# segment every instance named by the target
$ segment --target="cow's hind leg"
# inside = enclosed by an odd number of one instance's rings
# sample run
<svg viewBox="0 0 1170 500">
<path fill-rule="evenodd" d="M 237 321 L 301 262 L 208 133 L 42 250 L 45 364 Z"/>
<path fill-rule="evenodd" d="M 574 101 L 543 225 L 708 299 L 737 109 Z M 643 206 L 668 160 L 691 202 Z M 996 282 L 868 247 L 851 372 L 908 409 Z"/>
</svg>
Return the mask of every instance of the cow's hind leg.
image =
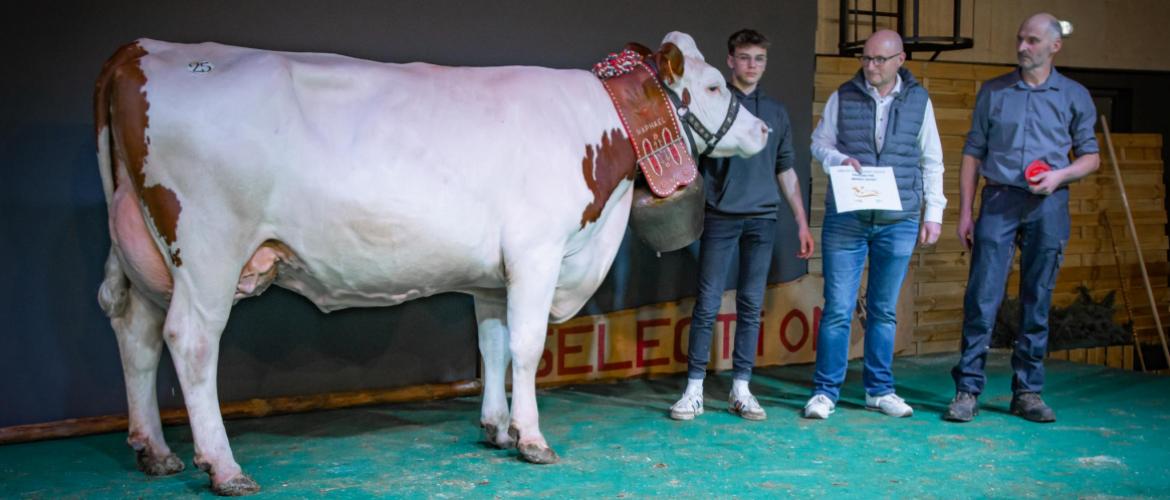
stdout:
<svg viewBox="0 0 1170 500">
<path fill-rule="evenodd" d="M 202 301 L 193 297 L 192 288 L 185 280 L 176 279 L 176 285 L 164 326 L 164 339 L 170 351 L 182 387 L 194 441 L 196 466 L 210 475 L 213 493 L 229 496 L 245 495 L 259 491 L 259 485 L 244 473 L 234 457 L 229 444 L 219 405 L 216 381 L 219 343 L 231 306 L 232 280 L 224 280 L 222 288 L 205 285 L 209 290 L 221 289 L 229 292 L 212 299 L 201 297 Z"/>
<path fill-rule="evenodd" d="M 528 462 L 540 464 L 550 464 L 559 461 L 557 454 L 548 445 L 540 430 L 535 390 L 535 376 L 544 346 L 549 313 L 556 284 L 562 252 L 557 249 L 537 249 L 527 254 L 527 259 L 508 259 L 509 282 L 507 300 L 509 343 L 512 359 L 512 420 L 509 431 L 516 440 L 521 457 Z"/>
<path fill-rule="evenodd" d="M 101 288 L 99 301 L 110 317 L 117 339 L 122 362 L 128 405 L 129 432 L 127 442 L 136 453 L 137 468 L 149 475 L 169 475 L 184 470 L 184 464 L 169 448 L 163 435 L 158 407 L 156 390 L 157 370 L 163 345 L 162 336 L 163 309 L 144 298 L 140 292 L 131 286 L 122 271 L 116 255 L 111 252 L 106 265 L 106 276 Z"/>
<path fill-rule="evenodd" d="M 500 448 L 510 448 L 515 446 L 515 442 L 508 431 L 510 418 L 506 394 L 505 377 L 510 358 L 509 345 L 509 334 L 506 321 L 506 303 L 504 297 L 484 293 L 476 295 L 474 303 L 478 325 L 478 342 L 483 361 L 483 399 L 481 417 L 481 426 L 485 433 L 485 438 L 488 443 Z"/>
</svg>

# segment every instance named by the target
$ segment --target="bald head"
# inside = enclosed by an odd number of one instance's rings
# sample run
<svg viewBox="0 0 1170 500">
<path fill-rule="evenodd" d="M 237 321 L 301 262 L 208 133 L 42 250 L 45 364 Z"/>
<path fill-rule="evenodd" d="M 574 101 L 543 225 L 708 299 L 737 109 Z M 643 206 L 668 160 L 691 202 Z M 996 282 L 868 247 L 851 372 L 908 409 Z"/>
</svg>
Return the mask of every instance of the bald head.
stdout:
<svg viewBox="0 0 1170 500">
<path fill-rule="evenodd" d="M 873 33 L 867 40 L 864 46 L 861 59 L 862 63 L 862 72 L 867 82 L 874 87 L 883 95 L 887 95 L 896 84 L 898 71 L 905 61 L 901 36 L 896 32 L 889 30 L 880 30 Z"/>
<path fill-rule="evenodd" d="M 864 49 L 866 54 L 873 53 L 878 53 L 887 55 L 899 53 L 903 51 L 902 37 L 897 32 L 886 29 L 874 32 L 867 40 Z"/>
<path fill-rule="evenodd" d="M 1057 40 L 1062 38 L 1062 30 L 1060 22 L 1056 17 L 1048 13 L 1041 12 L 1033 15 L 1026 19 L 1021 25 L 1020 29 L 1030 28 L 1039 31 L 1044 31 L 1050 36 L 1052 40 Z"/>
<path fill-rule="evenodd" d="M 1035 72 L 1034 76 L 1042 81 L 1046 78 L 1053 64 L 1053 59 L 1062 47 L 1061 23 L 1053 15 L 1046 13 L 1038 13 L 1029 17 L 1021 24 L 1017 37 L 1017 56 L 1021 70 L 1028 72 Z"/>
</svg>

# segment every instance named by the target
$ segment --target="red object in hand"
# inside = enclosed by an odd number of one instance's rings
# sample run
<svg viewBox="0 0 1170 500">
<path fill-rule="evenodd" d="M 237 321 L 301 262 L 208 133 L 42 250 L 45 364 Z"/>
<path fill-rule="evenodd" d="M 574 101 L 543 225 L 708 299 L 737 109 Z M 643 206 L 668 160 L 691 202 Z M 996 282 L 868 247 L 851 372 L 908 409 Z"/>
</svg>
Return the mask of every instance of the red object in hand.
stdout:
<svg viewBox="0 0 1170 500">
<path fill-rule="evenodd" d="M 1034 161 L 1025 168 L 1025 177 L 1030 185 L 1036 185 L 1040 182 L 1032 180 L 1039 173 L 1051 171 L 1051 167 L 1044 161 L 1039 159 Z"/>
</svg>

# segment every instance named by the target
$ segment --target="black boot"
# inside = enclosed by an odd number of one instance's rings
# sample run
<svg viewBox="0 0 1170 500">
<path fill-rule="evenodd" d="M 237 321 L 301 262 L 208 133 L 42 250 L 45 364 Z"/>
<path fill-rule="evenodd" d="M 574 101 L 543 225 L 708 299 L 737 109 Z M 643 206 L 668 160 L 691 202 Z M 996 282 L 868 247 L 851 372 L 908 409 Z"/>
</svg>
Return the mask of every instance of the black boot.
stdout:
<svg viewBox="0 0 1170 500">
<path fill-rule="evenodd" d="M 1028 393 L 1018 393 L 1013 396 L 1010 407 L 1011 413 L 1030 421 L 1043 423 L 1052 422 L 1056 420 L 1054 412 L 1049 406 L 1044 403 L 1039 393 L 1026 392 Z"/>
<path fill-rule="evenodd" d="M 944 420 L 956 422 L 971 422 L 978 413 L 978 409 L 977 396 L 967 392 L 958 391 L 949 405 L 947 411 L 943 416 Z"/>
</svg>

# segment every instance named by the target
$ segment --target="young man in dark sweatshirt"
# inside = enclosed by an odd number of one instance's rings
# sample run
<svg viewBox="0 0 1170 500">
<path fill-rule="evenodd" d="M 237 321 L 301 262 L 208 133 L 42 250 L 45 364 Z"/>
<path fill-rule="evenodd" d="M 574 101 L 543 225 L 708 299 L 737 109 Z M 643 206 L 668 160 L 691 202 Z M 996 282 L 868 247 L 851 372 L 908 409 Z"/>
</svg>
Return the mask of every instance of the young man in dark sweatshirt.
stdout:
<svg viewBox="0 0 1170 500">
<path fill-rule="evenodd" d="M 757 87 L 767 66 L 768 40 L 755 30 L 745 29 L 732 34 L 728 41 L 728 65 L 732 72 L 729 88 L 744 108 L 766 122 L 771 129 L 768 146 L 751 158 L 702 158 L 700 166 L 706 186 L 706 209 L 703 235 L 701 239 L 698 290 L 689 336 L 688 384 L 681 398 L 670 409 L 671 418 L 688 421 L 704 412 L 702 385 L 710 355 L 712 330 L 720 305 L 731 261 L 738 252 L 736 308 L 737 317 L 733 360 L 733 382 L 728 410 L 750 420 L 763 420 L 767 415 L 748 388 L 756 353 L 761 309 L 777 228 L 777 215 L 782 193 L 794 216 L 801 245 L 798 257 L 806 259 L 813 254 L 814 241 L 808 228 L 799 182 L 793 167 L 794 159 L 789 119 L 785 107 Z"/>
</svg>

